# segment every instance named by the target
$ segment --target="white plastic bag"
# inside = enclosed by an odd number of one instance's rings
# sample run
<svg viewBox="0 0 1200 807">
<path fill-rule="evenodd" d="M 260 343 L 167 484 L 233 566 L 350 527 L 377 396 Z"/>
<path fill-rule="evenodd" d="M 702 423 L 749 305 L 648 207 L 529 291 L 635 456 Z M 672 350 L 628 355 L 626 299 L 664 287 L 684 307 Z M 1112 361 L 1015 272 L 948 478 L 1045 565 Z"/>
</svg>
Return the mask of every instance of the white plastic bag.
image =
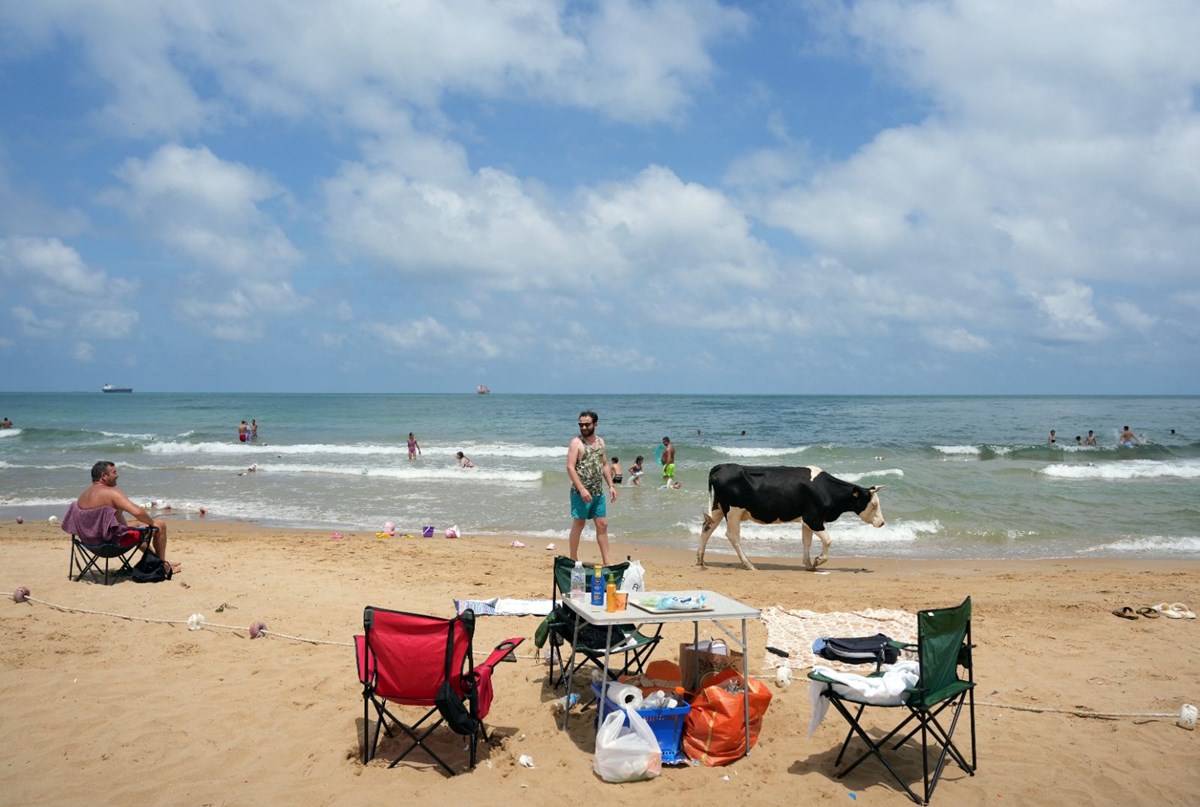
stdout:
<svg viewBox="0 0 1200 807">
<path fill-rule="evenodd" d="M 624 574 L 619 591 L 632 593 L 645 591 L 645 572 L 640 560 L 632 560 Z"/>
<path fill-rule="evenodd" d="M 616 783 L 638 781 L 659 776 L 661 772 L 662 753 L 652 729 L 643 717 L 634 710 L 609 712 L 597 733 L 594 770 L 604 781 Z M 625 728 L 623 724 L 626 714 L 629 718 L 630 726 Z"/>
</svg>

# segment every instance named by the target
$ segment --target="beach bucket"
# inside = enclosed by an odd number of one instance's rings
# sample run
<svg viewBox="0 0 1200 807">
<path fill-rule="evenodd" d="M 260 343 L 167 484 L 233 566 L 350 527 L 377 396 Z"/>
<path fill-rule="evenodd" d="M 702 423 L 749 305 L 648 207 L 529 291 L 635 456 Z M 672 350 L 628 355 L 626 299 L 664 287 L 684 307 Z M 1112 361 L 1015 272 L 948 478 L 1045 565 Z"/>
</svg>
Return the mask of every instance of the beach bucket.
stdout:
<svg viewBox="0 0 1200 807">
<path fill-rule="evenodd" d="M 425 538 L 430 538 L 434 537 L 435 531 L 434 525 L 422 525 L 422 536 Z"/>
</svg>

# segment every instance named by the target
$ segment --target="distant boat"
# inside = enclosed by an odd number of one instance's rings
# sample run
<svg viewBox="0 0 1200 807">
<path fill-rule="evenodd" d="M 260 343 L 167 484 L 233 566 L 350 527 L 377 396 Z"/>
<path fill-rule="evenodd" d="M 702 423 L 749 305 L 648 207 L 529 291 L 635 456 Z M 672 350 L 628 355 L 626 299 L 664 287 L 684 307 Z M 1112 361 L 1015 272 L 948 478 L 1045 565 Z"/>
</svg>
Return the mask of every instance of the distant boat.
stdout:
<svg viewBox="0 0 1200 807">
<path fill-rule="evenodd" d="M 484 385 L 478 385 L 475 391 L 479 394 L 488 394 L 491 392 L 490 388 Z"/>
<path fill-rule="evenodd" d="M 134 388 L 128 387 L 118 387 L 111 384 L 107 384 L 102 387 L 102 392 L 107 393 L 132 393 Z"/>
</svg>

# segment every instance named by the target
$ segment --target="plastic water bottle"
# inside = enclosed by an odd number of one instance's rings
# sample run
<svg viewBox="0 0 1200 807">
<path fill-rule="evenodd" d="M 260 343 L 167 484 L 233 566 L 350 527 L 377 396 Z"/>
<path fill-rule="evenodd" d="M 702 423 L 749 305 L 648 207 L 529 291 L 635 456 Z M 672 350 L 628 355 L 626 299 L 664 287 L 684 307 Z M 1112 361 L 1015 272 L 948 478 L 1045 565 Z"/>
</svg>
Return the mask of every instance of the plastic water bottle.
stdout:
<svg viewBox="0 0 1200 807">
<path fill-rule="evenodd" d="M 585 598 L 585 589 L 586 573 L 581 562 L 577 560 L 571 573 L 570 584 L 570 599 L 577 602 L 582 602 Z"/>
<path fill-rule="evenodd" d="M 577 705 L 579 701 L 579 693 L 572 693 L 568 696 L 563 696 L 550 702 L 550 707 L 553 712 L 561 713 Z"/>
<path fill-rule="evenodd" d="M 591 586 L 591 606 L 602 606 L 604 603 L 604 583 L 602 577 L 601 567 L 597 565 L 594 570 Z"/>
</svg>

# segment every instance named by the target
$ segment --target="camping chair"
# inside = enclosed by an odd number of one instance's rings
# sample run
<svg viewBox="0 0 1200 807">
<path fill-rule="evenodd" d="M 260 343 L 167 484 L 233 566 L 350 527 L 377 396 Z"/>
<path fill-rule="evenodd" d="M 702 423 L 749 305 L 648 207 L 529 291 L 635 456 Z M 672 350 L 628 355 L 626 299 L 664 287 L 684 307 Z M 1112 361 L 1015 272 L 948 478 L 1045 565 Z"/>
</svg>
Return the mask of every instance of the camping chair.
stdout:
<svg viewBox="0 0 1200 807">
<path fill-rule="evenodd" d="M 468 610 L 450 620 L 367 606 L 363 612 L 364 634 L 355 637 L 358 674 L 363 687 L 363 764 L 369 763 L 375 756 L 383 731 L 392 737 L 396 728 L 413 742 L 388 766 L 394 767 L 418 746 L 452 776 L 456 771 L 425 742 L 443 722 L 458 733 L 469 737 L 469 770 L 476 766 L 478 736 L 488 739 L 482 720 L 488 715 L 492 698 L 492 675 L 496 664 L 508 657 L 524 639 L 518 636 L 501 643 L 479 667 L 473 664 L 474 611 Z M 422 707 L 427 710 L 412 724 L 402 721 L 393 705 Z M 373 705 L 377 718 L 372 738 L 370 714 Z M 441 693 L 445 700 L 439 704 L 439 691 L 448 683 L 450 691 Z"/>
<path fill-rule="evenodd" d="M 156 531 L 155 527 L 135 528 L 120 524 L 112 507 L 107 507 L 84 510 L 72 502 L 61 524 L 62 529 L 71 536 L 71 552 L 68 578 L 77 582 L 90 572 L 95 576 L 99 571 L 99 562 L 103 560 L 104 584 L 109 585 L 117 576 L 132 575 L 133 569 L 130 561 L 136 549 L 148 547 Z M 110 573 L 110 565 L 118 561 L 121 566 Z"/>
<path fill-rule="evenodd" d="M 877 757 L 917 804 L 928 804 L 949 757 L 971 777 L 977 770 L 971 628 L 971 602 L 969 597 L 957 607 L 920 611 L 917 616 L 918 636 L 916 646 L 919 676 L 916 686 L 906 691 L 901 701 L 893 704 L 866 703 L 845 688 L 837 690 L 833 679 L 814 671 L 807 677 L 825 685 L 820 692 L 848 722 L 850 727 L 834 765 L 839 766 L 851 740 L 856 735 L 866 743 L 868 749 L 851 764 L 836 775 L 840 779 L 869 757 Z M 884 751 L 894 751 L 919 734 L 920 738 L 924 791 L 924 800 L 918 797 L 886 756 Z M 867 705 L 905 709 L 907 713 L 901 723 L 876 742 L 863 728 L 859 719 Z M 953 736 L 965 703 L 969 704 L 970 762 L 954 743 Z M 931 775 L 929 751 L 939 754 Z M 938 717 L 948 710 L 950 715 L 948 727 Z M 893 739 L 913 723 L 913 727 L 892 745 Z M 966 669 L 966 679 L 960 677 L 958 667 Z M 855 704 L 858 708 L 852 713 L 846 704 Z M 871 677 L 883 674 L 877 671 Z"/>
<path fill-rule="evenodd" d="M 610 661 L 620 655 L 624 660 L 620 669 L 605 668 L 604 660 L 606 653 L 605 642 L 606 630 L 581 627 L 577 645 L 572 646 L 569 655 L 563 652 L 564 645 L 569 646 L 575 634 L 575 614 L 559 602 L 570 596 L 570 577 L 576 561 L 564 556 L 556 556 L 554 564 L 552 595 L 553 609 L 549 617 L 549 682 L 551 686 L 561 686 L 568 675 L 572 675 L 589 662 L 615 680 L 624 675 L 640 674 L 661 637 L 662 625 L 658 624 L 653 635 L 644 635 L 633 623 L 613 626 L 613 648 L 610 652 Z M 626 561 L 618 564 L 602 567 L 601 574 L 606 579 L 610 574 L 619 589 L 624 575 L 630 564 Z M 589 591 L 594 573 L 594 566 L 585 565 L 586 574 L 585 589 Z"/>
</svg>

